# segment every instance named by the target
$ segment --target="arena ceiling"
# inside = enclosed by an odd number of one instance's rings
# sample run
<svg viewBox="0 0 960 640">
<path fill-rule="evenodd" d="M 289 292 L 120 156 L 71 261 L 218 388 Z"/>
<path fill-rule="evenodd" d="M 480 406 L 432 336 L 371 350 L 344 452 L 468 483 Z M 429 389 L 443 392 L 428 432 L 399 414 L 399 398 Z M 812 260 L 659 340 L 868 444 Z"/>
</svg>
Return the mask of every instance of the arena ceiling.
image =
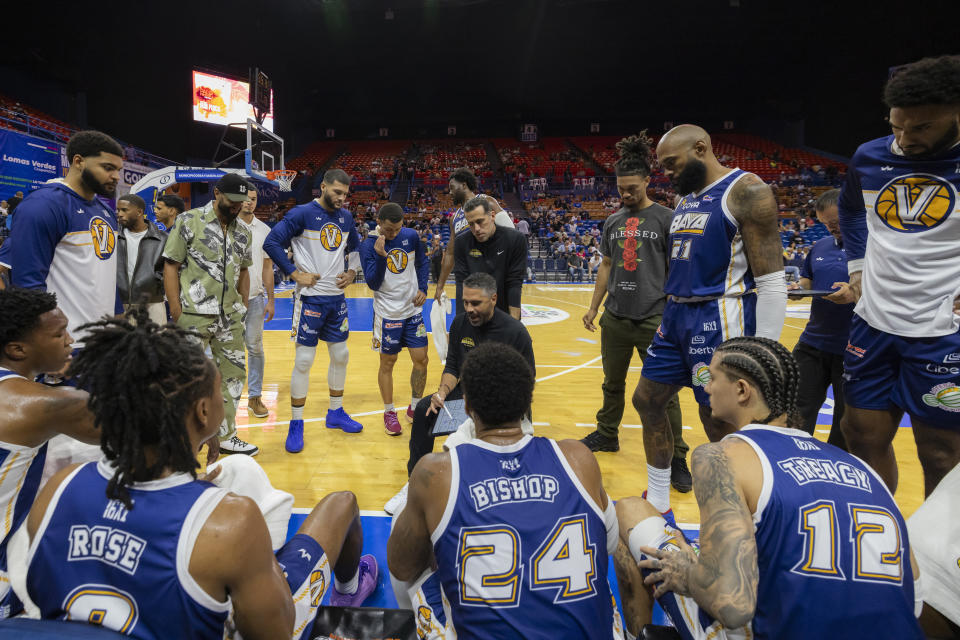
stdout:
<svg viewBox="0 0 960 640">
<path fill-rule="evenodd" d="M 274 80 L 277 128 L 285 136 L 309 137 L 330 126 L 360 136 L 383 125 L 412 136 L 449 123 L 468 131 L 533 121 L 546 133 L 564 133 L 599 120 L 610 133 L 643 125 L 659 130 L 664 121 L 805 121 L 809 143 L 848 155 L 857 141 L 884 131 L 879 95 L 888 68 L 923 56 L 957 52 L 953 27 L 960 12 L 952 2 L 891 3 L 785 2 L 758 0 L 334 0 L 278 0 L 192 1 L 118 4 L 56 3 L 42 20 L 25 18 L 25 30 L 8 21 L 1 54 L 13 84 L 0 92 L 34 94 L 31 82 L 55 84 L 85 96 L 87 121 L 145 148 L 174 157 L 205 154 L 209 133 L 190 123 L 190 70 L 197 67 L 245 77 L 249 66 L 261 66 Z"/>
</svg>

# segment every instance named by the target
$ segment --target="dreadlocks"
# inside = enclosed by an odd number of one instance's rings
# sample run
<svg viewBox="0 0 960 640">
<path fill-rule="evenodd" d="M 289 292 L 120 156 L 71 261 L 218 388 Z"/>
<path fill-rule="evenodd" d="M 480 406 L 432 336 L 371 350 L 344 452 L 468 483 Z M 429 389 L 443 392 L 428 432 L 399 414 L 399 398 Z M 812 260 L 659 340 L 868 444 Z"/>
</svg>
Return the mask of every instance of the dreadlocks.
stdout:
<svg viewBox="0 0 960 640">
<path fill-rule="evenodd" d="M 645 129 L 638 134 L 627 137 L 615 143 L 619 156 L 615 166 L 615 172 L 617 176 L 625 176 L 638 175 L 646 177 L 651 175 L 652 158 L 651 141 L 648 137 Z"/>
<path fill-rule="evenodd" d="M 102 434 L 101 446 L 107 458 L 116 464 L 116 472 L 107 485 L 107 497 L 122 501 L 127 508 L 132 508 L 128 487 L 132 482 L 154 480 L 166 467 L 175 472 L 187 472 L 195 477 L 198 464 L 188 436 L 185 418 L 197 400 L 213 393 L 215 370 L 199 345 L 189 338 L 194 334 L 171 325 L 162 328 L 150 321 L 146 309 L 138 309 L 125 317 L 86 324 L 80 329 L 90 329 L 84 347 L 73 361 L 68 374 L 76 378 L 79 386 L 90 393 L 88 405 Z M 152 447 L 154 454 L 152 462 L 147 462 L 144 447 Z"/>
<path fill-rule="evenodd" d="M 759 390 L 770 411 L 769 415 L 760 422 L 766 424 L 785 414 L 787 418 L 787 426 L 802 429 L 802 420 L 797 406 L 799 373 L 797 364 L 790 352 L 777 341 L 761 337 L 737 337 L 725 341 L 716 349 L 715 354 L 720 356 L 720 367 L 732 378 L 743 377 Z"/>
</svg>

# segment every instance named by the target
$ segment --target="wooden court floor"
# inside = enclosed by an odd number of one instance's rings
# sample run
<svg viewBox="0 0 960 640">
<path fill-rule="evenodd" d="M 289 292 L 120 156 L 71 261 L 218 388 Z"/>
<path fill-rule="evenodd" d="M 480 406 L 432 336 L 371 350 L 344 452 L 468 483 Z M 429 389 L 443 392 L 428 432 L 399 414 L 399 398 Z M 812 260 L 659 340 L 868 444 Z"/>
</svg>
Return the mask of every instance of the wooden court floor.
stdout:
<svg viewBox="0 0 960 640">
<path fill-rule="evenodd" d="M 377 384 L 378 355 L 371 350 L 369 327 L 360 327 L 351 318 L 350 353 L 344 401 L 345 410 L 364 424 L 364 431 L 355 435 L 326 429 L 323 421 L 328 405 L 326 349 L 320 347 L 311 373 L 310 388 L 305 413 L 305 449 L 294 456 L 283 449 L 290 415 L 288 387 L 295 349 L 287 330 L 264 331 L 265 365 L 263 399 L 270 409 L 270 416 L 262 420 L 247 416 L 245 394 L 238 415 L 239 435 L 262 448 L 257 458 L 276 487 L 293 493 L 298 508 L 310 508 L 328 492 L 349 489 L 357 495 L 361 510 L 377 511 L 406 482 L 407 424 L 401 416 L 405 434 L 391 438 L 383 430 L 382 405 Z M 546 283 L 524 285 L 523 303 L 540 324 L 528 324 L 535 351 L 538 379 L 534 394 L 533 412 L 537 434 L 558 439 L 583 437 L 594 428 L 595 415 L 602 402 L 599 333 L 586 332 L 580 320 L 589 303 L 593 284 L 567 285 Z M 597 453 L 607 491 L 614 499 L 639 494 L 645 489 L 646 475 L 640 422 L 628 399 L 640 375 L 640 360 L 636 356 L 627 380 L 627 406 L 621 431 L 619 453 Z M 900 429 L 894 444 L 900 464 L 900 484 L 895 498 L 907 517 L 923 502 L 922 477 L 910 429 Z M 686 441 L 692 448 L 707 441 L 699 421 L 692 392 L 685 388 L 680 394 Z M 410 359 L 402 353 L 394 370 L 395 401 L 399 415 L 409 402 Z M 781 342 L 792 349 L 805 325 L 804 312 L 809 303 L 791 303 Z M 683 494 L 672 491 L 671 501 L 678 521 L 694 523 L 700 521 L 693 493 Z M 429 372 L 426 393 L 432 393 L 439 382 L 441 366 L 431 343 Z M 347 291 L 348 298 L 368 298 L 372 296 L 365 285 L 353 284 Z M 830 416 L 822 413 L 816 437 L 826 441 Z M 277 297 L 290 297 L 289 291 Z M 453 295 L 451 284 L 446 293 Z"/>
</svg>

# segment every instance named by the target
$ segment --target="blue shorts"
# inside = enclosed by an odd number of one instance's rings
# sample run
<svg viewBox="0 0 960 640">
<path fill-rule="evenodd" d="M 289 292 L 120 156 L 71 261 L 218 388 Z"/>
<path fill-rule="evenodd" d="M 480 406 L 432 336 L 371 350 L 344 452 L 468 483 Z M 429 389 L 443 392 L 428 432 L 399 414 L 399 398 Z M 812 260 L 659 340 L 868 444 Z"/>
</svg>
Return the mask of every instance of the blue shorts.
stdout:
<svg viewBox="0 0 960 640">
<path fill-rule="evenodd" d="M 649 380 L 663 384 L 692 387 L 697 402 L 702 405 L 709 405 L 709 398 L 704 389 L 709 380 L 709 365 L 713 352 L 721 343 L 730 338 L 756 334 L 756 294 L 749 294 L 739 297 L 728 297 L 694 303 L 679 303 L 669 299 L 664 309 L 661 324 L 647 350 L 648 357 L 643 364 L 641 375 Z"/>
<path fill-rule="evenodd" d="M 849 341 L 844 354 L 844 391 L 847 405 L 863 409 L 888 410 L 897 406 L 917 421 L 933 427 L 960 429 L 960 332 L 932 338 L 914 338 L 897 336 L 874 328 L 855 313 L 851 325 Z"/>
<path fill-rule="evenodd" d="M 295 300 L 292 321 L 291 338 L 296 338 L 297 344 L 313 347 L 317 345 L 319 340 L 331 343 L 337 343 L 345 341 L 349 334 L 349 329 L 347 315 L 347 305 L 344 296 L 313 296 L 311 301 L 306 301 L 299 297 Z"/>
<path fill-rule="evenodd" d="M 295 640 L 302 638 L 310 638 L 314 620 L 319 606 L 330 584 L 331 570 L 329 561 L 324 551 L 317 541 L 305 534 L 297 534 L 275 552 L 275 556 L 283 571 L 293 598 L 295 609 L 295 624 L 293 636 Z"/>
<path fill-rule="evenodd" d="M 391 320 L 375 314 L 373 325 L 372 348 L 382 354 L 390 355 L 399 353 L 404 347 L 411 348 L 419 348 L 426 347 L 428 343 L 426 327 L 421 312 L 402 320 Z"/>
</svg>

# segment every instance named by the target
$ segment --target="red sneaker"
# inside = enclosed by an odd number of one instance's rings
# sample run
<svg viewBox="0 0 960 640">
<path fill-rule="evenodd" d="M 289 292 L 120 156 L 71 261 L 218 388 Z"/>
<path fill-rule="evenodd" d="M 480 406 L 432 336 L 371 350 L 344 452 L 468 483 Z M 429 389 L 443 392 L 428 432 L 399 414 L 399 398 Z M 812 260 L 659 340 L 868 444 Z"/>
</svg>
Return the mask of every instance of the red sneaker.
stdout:
<svg viewBox="0 0 960 640">
<path fill-rule="evenodd" d="M 400 435 L 402 431 L 402 427 L 395 411 L 386 411 L 384 414 L 384 420 L 385 430 L 388 435 L 395 436 Z"/>
<path fill-rule="evenodd" d="M 408 407 L 406 411 L 406 417 L 408 421 L 412 423 L 414 419 L 415 413 L 415 409 L 411 406 L 413 405 L 408 405 Z"/>
</svg>

